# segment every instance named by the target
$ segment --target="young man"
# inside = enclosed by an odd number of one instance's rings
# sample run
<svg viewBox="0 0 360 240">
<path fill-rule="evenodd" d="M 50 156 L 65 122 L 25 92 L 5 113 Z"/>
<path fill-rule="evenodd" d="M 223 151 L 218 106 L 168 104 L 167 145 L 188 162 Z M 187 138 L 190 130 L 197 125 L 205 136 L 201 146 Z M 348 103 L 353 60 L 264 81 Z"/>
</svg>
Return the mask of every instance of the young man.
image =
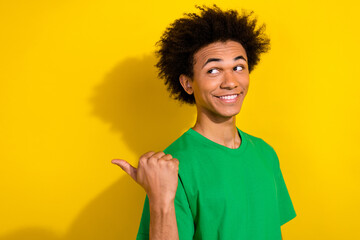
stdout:
<svg viewBox="0 0 360 240">
<path fill-rule="evenodd" d="M 188 240 L 195 239 L 216 240 L 220 239 L 229 240 L 281 240 L 281 226 L 295 217 L 296 215 L 281 172 L 277 154 L 271 146 L 261 139 L 246 133 L 236 127 L 236 116 L 240 111 L 244 99 L 249 89 L 249 74 L 258 62 L 260 54 L 270 50 L 270 41 L 264 33 L 265 25 L 256 28 L 256 19 L 250 20 L 251 13 L 239 15 L 236 11 L 223 11 L 215 6 L 211 8 L 200 8 L 201 14 L 188 14 L 183 18 L 176 20 L 165 32 L 158 44 L 160 48 L 157 52 L 159 59 L 157 66 L 160 70 L 159 76 L 163 78 L 172 96 L 183 102 L 197 105 L 197 119 L 195 125 L 184 133 L 162 152 L 149 152 L 140 157 L 137 170 L 124 160 L 112 160 L 118 165 L 143 187 L 147 193 L 137 239 L 147 239 Z"/>
</svg>

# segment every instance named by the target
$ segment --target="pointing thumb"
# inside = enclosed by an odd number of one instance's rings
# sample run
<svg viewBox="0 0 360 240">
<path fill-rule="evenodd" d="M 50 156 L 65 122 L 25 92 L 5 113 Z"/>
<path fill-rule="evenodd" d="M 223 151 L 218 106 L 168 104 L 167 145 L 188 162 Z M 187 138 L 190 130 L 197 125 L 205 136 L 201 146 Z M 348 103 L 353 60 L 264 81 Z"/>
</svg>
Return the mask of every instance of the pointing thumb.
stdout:
<svg viewBox="0 0 360 240">
<path fill-rule="evenodd" d="M 126 161 L 121 159 L 113 159 L 111 162 L 114 164 L 118 165 L 120 167 L 129 175 L 136 181 L 137 177 L 136 179 L 137 173 L 137 169 L 135 168 L 130 164 Z"/>
</svg>

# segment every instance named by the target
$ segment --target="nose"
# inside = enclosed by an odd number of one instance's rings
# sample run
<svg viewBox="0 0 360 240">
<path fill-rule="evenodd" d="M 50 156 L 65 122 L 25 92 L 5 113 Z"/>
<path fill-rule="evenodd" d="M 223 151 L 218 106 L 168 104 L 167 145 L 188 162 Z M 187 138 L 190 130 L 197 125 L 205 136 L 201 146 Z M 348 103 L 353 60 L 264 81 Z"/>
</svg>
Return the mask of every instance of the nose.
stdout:
<svg viewBox="0 0 360 240">
<path fill-rule="evenodd" d="M 234 74 L 232 71 L 230 72 L 225 71 L 224 74 L 220 87 L 220 88 L 227 89 L 233 89 L 237 87 L 238 87 L 239 83 Z"/>
</svg>

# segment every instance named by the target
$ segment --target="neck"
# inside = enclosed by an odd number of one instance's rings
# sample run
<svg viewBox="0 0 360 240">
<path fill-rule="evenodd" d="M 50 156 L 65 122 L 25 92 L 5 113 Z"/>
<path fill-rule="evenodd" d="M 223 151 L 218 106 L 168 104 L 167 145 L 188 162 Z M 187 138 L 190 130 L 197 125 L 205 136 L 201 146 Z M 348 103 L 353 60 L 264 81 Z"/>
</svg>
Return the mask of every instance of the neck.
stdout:
<svg viewBox="0 0 360 240">
<path fill-rule="evenodd" d="M 207 138 L 219 144 L 226 146 L 226 147 L 234 149 L 239 147 L 241 143 L 241 139 L 238 133 L 236 126 L 236 116 L 226 118 L 222 117 L 215 117 L 209 118 L 206 114 L 202 114 L 198 112 L 196 123 L 192 129 L 198 132 Z"/>
</svg>

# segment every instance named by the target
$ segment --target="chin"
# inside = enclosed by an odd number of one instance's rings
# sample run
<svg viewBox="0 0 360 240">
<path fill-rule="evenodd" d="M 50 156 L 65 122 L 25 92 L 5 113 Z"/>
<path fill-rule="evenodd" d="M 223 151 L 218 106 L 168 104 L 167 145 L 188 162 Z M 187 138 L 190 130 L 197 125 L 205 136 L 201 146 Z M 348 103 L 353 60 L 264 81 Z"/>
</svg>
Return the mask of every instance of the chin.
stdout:
<svg viewBox="0 0 360 240">
<path fill-rule="evenodd" d="M 232 111 L 224 112 L 219 112 L 219 116 L 228 118 L 233 117 L 239 114 L 240 112 L 240 110 L 236 111 Z"/>
</svg>

